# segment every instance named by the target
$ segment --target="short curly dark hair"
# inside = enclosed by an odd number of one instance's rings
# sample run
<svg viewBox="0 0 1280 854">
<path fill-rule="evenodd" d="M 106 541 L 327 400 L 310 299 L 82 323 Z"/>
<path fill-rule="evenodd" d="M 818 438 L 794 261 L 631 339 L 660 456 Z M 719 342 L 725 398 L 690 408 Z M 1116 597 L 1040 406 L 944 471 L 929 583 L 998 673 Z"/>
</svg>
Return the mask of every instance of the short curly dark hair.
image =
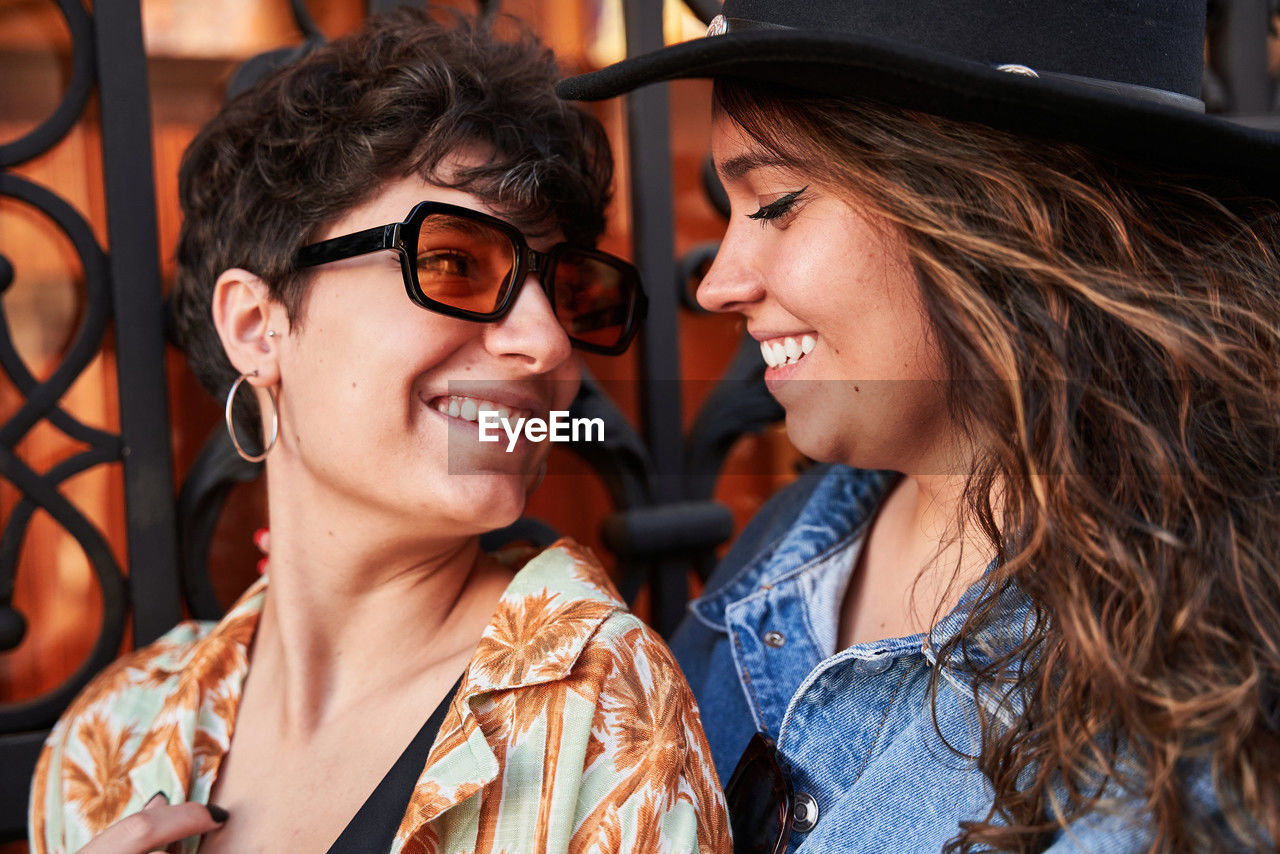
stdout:
<svg viewBox="0 0 1280 854">
<path fill-rule="evenodd" d="M 414 174 L 432 182 L 470 192 L 517 223 L 528 227 L 555 224 L 570 242 L 591 246 L 602 232 L 613 172 L 612 155 L 601 123 L 577 106 L 558 100 L 552 89 L 559 75 L 552 53 L 522 24 L 511 40 L 499 40 L 486 23 L 455 12 L 442 20 L 421 9 L 403 8 L 371 19 L 360 31 L 321 46 L 230 101 L 188 146 L 180 170 L 180 198 L 183 220 L 176 253 L 177 275 L 170 302 L 175 336 L 201 383 L 214 395 L 224 395 L 236 377 L 210 318 L 215 279 L 226 269 L 242 267 L 260 276 L 296 323 L 304 303 L 307 276 L 292 270 L 291 259 L 319 230 L 376 194 L 384 183 Z M 486 163 L 443 178 L 439 167 L 450 154 L 477 144 L 489 155 Z"/>
</svg>

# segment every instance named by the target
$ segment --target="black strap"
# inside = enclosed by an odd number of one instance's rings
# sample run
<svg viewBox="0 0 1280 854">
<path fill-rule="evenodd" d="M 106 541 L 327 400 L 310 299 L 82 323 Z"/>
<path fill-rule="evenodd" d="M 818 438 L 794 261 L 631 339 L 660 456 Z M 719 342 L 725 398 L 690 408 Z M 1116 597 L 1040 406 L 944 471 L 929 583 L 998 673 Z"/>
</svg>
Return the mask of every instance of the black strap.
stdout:
<svg viewBox="0 0 1280 854">
<path fill-rule="evenodd" d="M 413 791 L 444 718 L 462 682 L 460 677 L 330 848 L 327 854 L 372 854 L 389 851 L 409 803 Z"/>
</svg>

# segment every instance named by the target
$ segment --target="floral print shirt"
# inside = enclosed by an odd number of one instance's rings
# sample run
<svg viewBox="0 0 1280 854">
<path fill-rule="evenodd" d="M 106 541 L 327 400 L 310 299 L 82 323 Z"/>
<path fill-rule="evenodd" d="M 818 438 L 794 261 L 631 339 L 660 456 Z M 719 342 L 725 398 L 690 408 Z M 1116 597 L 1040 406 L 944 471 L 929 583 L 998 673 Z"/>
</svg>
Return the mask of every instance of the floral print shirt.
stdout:
<svg viewBox="0 0 1280 854">
<path fill-rule="evenodd" d="M 529 561 L 514 575 L 485 631 L 429 753 L 390 851 L 417 854 L 453 852 L 730 852 L 732 848 L 722 793 L 689 687 L 663 642 L 625 607 L 593 554 L 569 540 L 561 540 Z M 35 770 L 29 827 L 32 854 L 75 851 L 162 789 L 172 801 L 206 801 L 230 741 L 248 665 L 248 651 L 268 587 L 265 576 L 217 624 L 185 622 L 151 645 L 119 659 L 86 687 L 51 732 Z M 193 852 L 199 842 L 185 839 L 179 850 Z"/>
</svg>

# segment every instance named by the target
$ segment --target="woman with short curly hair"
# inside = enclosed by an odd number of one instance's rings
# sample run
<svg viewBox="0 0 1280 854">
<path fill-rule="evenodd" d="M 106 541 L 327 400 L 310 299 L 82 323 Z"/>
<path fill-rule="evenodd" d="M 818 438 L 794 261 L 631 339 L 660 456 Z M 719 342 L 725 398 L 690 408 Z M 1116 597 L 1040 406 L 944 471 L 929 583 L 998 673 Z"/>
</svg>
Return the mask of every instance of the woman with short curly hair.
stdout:
<svg viewBox="0 0 1280 854">
<path fill-rule="evenodd" d="M 198 377 L 225 402 L 230 441 L 246 459 L 264 460 L 272 545 L 270 569 L 217 624 L 186 623 L 107 669 L 79 696 L 52 732 L 35 772 L 30 823 L 33 852 L 141 853 L 182 840 L 183 851 L 483 852 L 516 851 L 729 850 L 722 797 L 690 692 L 663 643 L 625 608 L 593 554 L 565 539 L 543 550 L 481 551 L 480 536 L 518 519 L 548 450 L 520 433 L 521 422 L 568 409 L 581 375 L 572 347 L 617 354 L 626 348 L 645 307 L 633 267 L 593 247 L 603 227 L 612 163 L 601 127 L 584 112 L 555 100 L 552 55 L 529 35 L 501 42 L 480 23 L 402 9 L 304 57 L 233 100 L 194 140 L 184 160 L 174 324 Z M 485 442 L 496 426 L 521 438 Z"/>
</svg>

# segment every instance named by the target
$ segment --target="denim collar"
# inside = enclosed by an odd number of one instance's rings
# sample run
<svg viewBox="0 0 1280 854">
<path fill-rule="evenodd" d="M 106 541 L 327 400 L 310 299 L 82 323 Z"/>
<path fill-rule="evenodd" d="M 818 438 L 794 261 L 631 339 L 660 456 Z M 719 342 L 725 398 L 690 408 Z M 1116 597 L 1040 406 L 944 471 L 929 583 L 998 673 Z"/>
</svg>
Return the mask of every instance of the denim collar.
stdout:
<svg viewBox="0 0 1280 854">
<path fill-rule="evenodd" d="M 689 609 L 701 622 L 716 631 L 727 633 L 726 609 L 732 604 L 811 567 L 828 557 L 831 552 L 846 546 L 850 537 L 870 519 L 897 477 L 895 472 L 860 470 L 837 464 L 826 472 L 796 517 L 727 583 L 690 603 Z M 1016 584 L 1009 584 L 1000 592 L 988 623 L 948 656 L 946 671 L 968 669 L 962 665 L 985 667 L 1025 639 L 1031 627 L 1031 602 Z M 914 647 L 933 664 L 938 664 L 937 649 L 959 633 L 972 610 L 979 605 L 997 565 L 993 560 L 982 577 L 965 591 L 955 607 L 927 632 L 907 637 L 875 642 L 874 646 L 897 650 Z"/>
<path fill-rule="evenodd" d="M 727 633 L 726 612 L 727 607 L 766 586 L 777 583 L 828 555 L 830 551 L 843 547 L 850 536 L 869 519 L 896 478 L 896 473 L 853 469 L 842 465 L 835 465 L 826 472 L 795 519 L 771 541 L 726 584 L 690 603 L 690 610 L 702 622 L 714 630 Z"/>
</svg>

